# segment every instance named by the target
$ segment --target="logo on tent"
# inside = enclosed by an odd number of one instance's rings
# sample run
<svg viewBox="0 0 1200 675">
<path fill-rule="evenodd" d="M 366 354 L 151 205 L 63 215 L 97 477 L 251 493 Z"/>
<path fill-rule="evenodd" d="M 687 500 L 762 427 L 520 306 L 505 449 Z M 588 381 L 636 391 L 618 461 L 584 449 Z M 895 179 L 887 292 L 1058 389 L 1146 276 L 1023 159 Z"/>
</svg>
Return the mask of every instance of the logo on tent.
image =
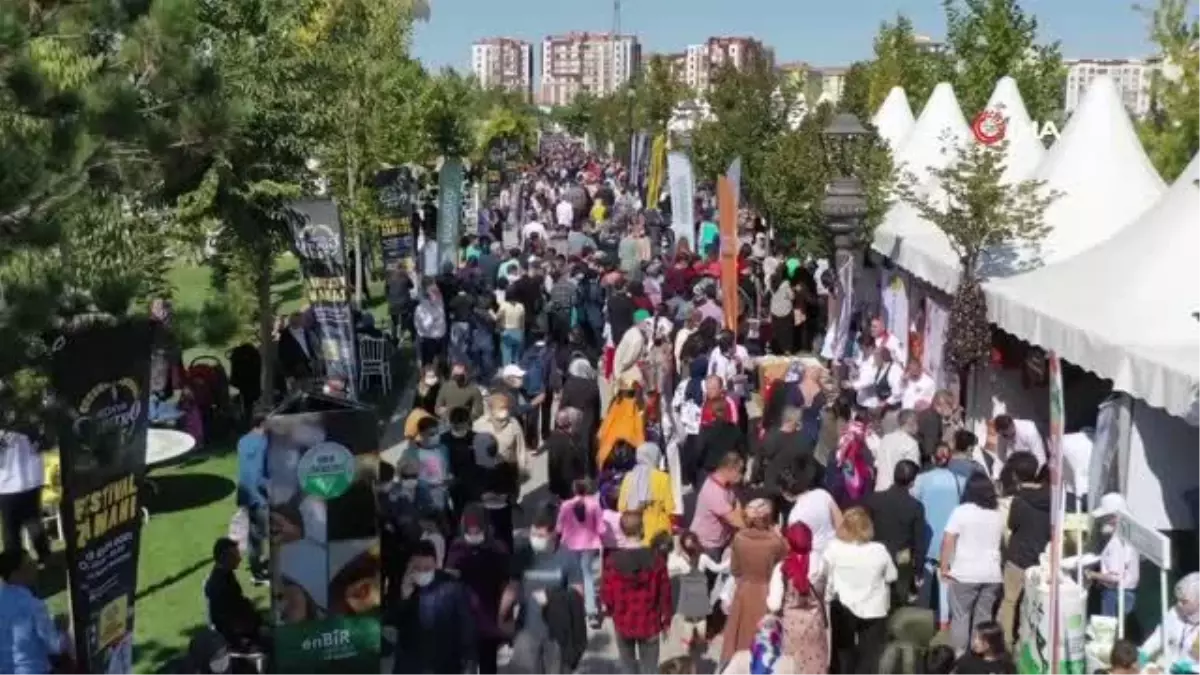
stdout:
<svg viewBox="0 0 1200 675">
<path fill-rule="evenodd" d="M 971 126 L 972 131 L 977 141 L 986 145 L 993 145 L 1003 140 L 1007 127 L 1007 119 L 997 110 L 983 110 L 973 120 Z"/>
</svg>

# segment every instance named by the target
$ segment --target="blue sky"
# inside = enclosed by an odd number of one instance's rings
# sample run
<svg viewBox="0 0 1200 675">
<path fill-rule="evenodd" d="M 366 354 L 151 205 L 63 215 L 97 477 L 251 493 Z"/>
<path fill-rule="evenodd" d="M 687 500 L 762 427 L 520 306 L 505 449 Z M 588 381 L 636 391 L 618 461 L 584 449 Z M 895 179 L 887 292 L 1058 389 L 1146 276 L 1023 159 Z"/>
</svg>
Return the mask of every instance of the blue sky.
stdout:
<svg viewBox="0 0 1200 675">
<path fill-rule="evenodd" d="M 940 0 L 622 0 L 622 32 L 637 33 L 646 52 L 671 52 L 714 35 L 743 35 L 758 38 L 774 48 L 779 62 L 803 60 L 818 66 L 844 65 L 870 55 L 872 38 L 880 22 L 902 12 L 912 18 L 919 32 L 938 38 L 944 34 L 944 20 Z M 525 39 L 539 46 L 542 37 L 571 30 L 610 31 L 613 24 L 613 0 L 431 0 L 432 20 L 417 27 L 414 40 L 415 54 L 429 67 L 469 68 L 471 42 L 482 37 L 501 36 Z M 1062 42 L 1064 56 L 1071 58 L 1094 57 L 1120 58 L 1145 56 L 1150 50 L 1145 21 L 1133 8 L 1133 0 L 1024 0 L 1023 6 L 1039 18 L 1041 36 Z"/>
</svg>

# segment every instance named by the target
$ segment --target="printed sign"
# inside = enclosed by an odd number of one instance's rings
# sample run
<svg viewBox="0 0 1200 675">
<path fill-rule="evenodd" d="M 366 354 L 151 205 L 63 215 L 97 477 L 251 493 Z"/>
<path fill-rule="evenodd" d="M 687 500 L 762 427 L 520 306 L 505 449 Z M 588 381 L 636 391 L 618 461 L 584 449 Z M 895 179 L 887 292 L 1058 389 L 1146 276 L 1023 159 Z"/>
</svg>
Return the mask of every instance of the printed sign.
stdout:
<svg viewBox="0 0 1200 675">
<path fill-rule="evenodd" d="M 672 228 L 676 242 L 686 241 L 692 251 L 696 251 L 694 209 L 695 203 L 693 170 L 689 157 L 682 152 L 670 152 L 667 157 L 667 171 L 671 202 Z"/>
<path fill-rule="evenodd" d="M 295 215 L 292 219 L 293 247 L 299 260 L 307 297 L 314 314 L 320 347 L 319 352 L 327 378 L 341 381 L 348 395 L 354 398 L 356 381 L 356 346 L 345 260 L 343 234 L 336 203 L 329 199 L 312 199 L 293 202 L 289 207 Z"/>
<path fill-rule="evenodd" d="M 972 132 L 977 141 L 985 145 L 994 145 L 1001 142 L 1006 138 L 1009 128 L 1009 120 L 1003 113 L 1003 108 L 992 108 L 983 110 L 972 120 L 971 127 Z M 1060 135 L 1058 128 L 1054 123 L 1049 121 L 1039 125 L 1032 123 L 1032 131 L 1036 137 L 1043 140 L 1047 139 L 1056 140 Z"/>
<path fill-rule="evenodd" d="M 58 424 L 62 489 L 62 524 L 66 547 L 72 626 L 80 672 L 132 672 L 132 643 L 141 525 L 140 481 L 146 466 L 146 443 L 152 331 L 148 322 L 132 321 L 110 326 L 96 326 L 62 336 L 55 344 L 51 372 L 52 389 L 67 409 Z"/>
<path fill-rule="evenodd" d="M 415 181 L 409 167 L 396 167 L 376 173 L 375 186 L 379 208 L 384 217 L 380 231 L 381 247 L 383 263 L 386 269 L 393 269 L 397 263 L 404 262 L 408 270 L 412 270 L 412 263 L 414 244 L 414 236 L 412 224 L 414 206 L 412 197 L 415 190 Z"/>
<path fill-rule="evenodd" d="M 286 403 L 267 419 L 273 624 L 276 672 L 291 673 L 379 672 L 381 653 L 380 609 L 382 588 L 381 563 L 375 503 L 378 463 L 377 421 L 373 410 L 348 401 L 304 394 Z"/>
<path fill-rule="evenodd" d="M 437 240 L 439 267 L 443 267 L 448 263 L 453 266 L 457 263 L 458 240 L 461 222 L 461 210 L 463 202 L 463 182 L 464 172 L 462 160 L 458 158 L 449 158 L 444 161 L 439 174 L 439 195 Z"/>
</svg>

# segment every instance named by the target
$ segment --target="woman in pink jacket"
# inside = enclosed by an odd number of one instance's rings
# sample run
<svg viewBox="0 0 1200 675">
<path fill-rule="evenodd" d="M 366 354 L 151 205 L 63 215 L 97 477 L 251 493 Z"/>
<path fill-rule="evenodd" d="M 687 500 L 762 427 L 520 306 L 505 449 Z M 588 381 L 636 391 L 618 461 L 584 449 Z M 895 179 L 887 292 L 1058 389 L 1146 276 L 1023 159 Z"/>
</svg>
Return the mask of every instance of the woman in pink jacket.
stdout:
<svg viewBox="0 0 1200 675">
<path fill-rule="evenodd" d="M 600 628 L 601 622 L 596 597 L 595 563 L 602 547 L 602 539 L 605 523 L 600 503 L 589 480 L 580 479 L 573 482 L 574 497 L 562 503 L 557 516 L 557 529 L 562 547 L 575 558 L 579 566 L 583 583 L 583 595 L 590 626 L 594 629 Z"/>
</svg>

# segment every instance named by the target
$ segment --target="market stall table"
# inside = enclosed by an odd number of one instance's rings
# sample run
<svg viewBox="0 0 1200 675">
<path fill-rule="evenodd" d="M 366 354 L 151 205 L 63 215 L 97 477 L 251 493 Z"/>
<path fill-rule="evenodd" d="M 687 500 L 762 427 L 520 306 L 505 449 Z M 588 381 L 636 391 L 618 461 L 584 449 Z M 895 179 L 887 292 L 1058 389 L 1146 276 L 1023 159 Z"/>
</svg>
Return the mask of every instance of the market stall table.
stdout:
<svg viewBox="0 0 1200 675">
<path fill-rule="evenodd" d="M 170 462 L 184 456 L 194 448 L 196 444 L 195 438 L 185 432 L 173 429 L 151 428 L 147 430 L 146 449 L 146 458 L 147 472 L 152 467 Z M 157 488 L 151 479 L 147 476 L 145 483 L 145 487 L 157 494 Z M 144 518 L 149 519 L 149 510 L 143 505 Z"/>
</svg>

